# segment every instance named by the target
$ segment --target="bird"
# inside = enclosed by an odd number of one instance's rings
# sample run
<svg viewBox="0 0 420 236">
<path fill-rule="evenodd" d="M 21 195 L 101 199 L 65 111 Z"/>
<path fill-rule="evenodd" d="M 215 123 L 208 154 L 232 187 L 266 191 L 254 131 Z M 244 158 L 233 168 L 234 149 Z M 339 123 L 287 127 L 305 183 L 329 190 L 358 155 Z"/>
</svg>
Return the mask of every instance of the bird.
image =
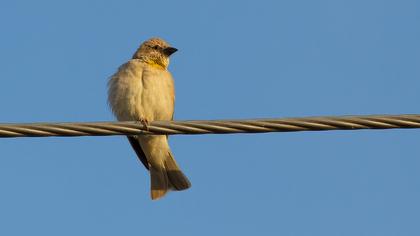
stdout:
<svg viewBox="0 0 420 236">
<path fill-rule="evenodd" d="M 119 67 L 117 71 L 110 78 L 108 82 L 108 102 L 111 109 L 118 121 L 134 121 L 139 122 L 147 127 L 150 122 L 157 120 L 173 120 L 174 111 L 175 95 L 174 82 L 171 74 L 168 70 L 169 62 L 169 57 L 178 50 L 170 45 L 164 40 L 155 36 L 143 42 L 135 52 L 131 59 Z M 135 135 L 133 136 L 127 136 L 128 140 L 140 161 L 150 173 L 150 179 L 151 197 L 153 201 L 164 197 L 168 191 L 173 190 L 178 191 L 187 189 L 191 187 L 191 183 L 181 170 L 174 158 L 168 143 L 168 135 Z"/>
</svg>

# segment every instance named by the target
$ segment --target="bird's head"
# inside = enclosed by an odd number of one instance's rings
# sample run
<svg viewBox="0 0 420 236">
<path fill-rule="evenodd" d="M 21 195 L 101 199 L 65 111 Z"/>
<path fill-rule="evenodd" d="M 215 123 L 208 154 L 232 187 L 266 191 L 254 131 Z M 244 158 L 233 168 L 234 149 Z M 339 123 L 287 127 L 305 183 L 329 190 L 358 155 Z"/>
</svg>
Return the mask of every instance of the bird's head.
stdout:
<svg viewBox="0 0 420 236">
<path fill-rule="evenodd" d="M 170 46 L 167 42 L 162 39 L 158 38 L 152 38 L 142 43 L 133 56 L 133 59 L 140 59 L 149 64 L 153 66 L 161 67 L 163 69 L 167 69 L 169 62 L 169 57 L 178 50 L 175 48 Z"/>
</svg>

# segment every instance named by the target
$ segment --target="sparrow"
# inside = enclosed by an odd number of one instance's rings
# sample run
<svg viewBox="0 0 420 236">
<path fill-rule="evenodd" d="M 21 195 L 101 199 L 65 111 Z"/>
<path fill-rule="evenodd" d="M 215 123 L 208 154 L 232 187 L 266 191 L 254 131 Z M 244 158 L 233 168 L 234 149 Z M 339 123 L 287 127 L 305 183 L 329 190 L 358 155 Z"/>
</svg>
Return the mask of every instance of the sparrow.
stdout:
<svg viewBox="0 0 420 236">
<path fill-rule="evenodd" d="M 170 46 L 167 42 L 160 38 L 151 38 L 141 44 L 134 54 L 131 60 L 120 66 L 115 74 L 110 77 L 108 84 L 108 102 L 113 113 L 119 121 L 137 121 L 147 126 L 149 122 L 157 120 L 173 120 L 175 96 L 174 83 L 171 73 L 168 70 L 170 56 L 178 50 Z M 162 198 L 170 190 L 183 190 L 187 189 L 191 186 L 190 182 L 180 169 L 174 158 L 169 146 L 167 135 L 136 135 L 134 136 L 127 136 L 128 140 L 141 162 L 150 173 L 151 198 L 154 200 Z"/>
</svg>

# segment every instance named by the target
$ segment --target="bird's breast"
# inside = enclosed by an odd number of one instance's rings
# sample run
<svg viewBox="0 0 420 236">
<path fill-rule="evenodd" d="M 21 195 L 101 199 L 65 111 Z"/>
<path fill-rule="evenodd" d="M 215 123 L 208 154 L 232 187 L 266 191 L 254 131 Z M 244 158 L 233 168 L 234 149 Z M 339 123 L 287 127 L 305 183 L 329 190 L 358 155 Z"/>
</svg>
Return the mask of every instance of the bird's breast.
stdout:
<svg viewBox="0 0 420 236">
<path fill-rule="evenodd" d="M 174 110 L 174 87 L 172 78 L 169 71 L 152 68 L 150 69 L 145 69 L 142 77 L 143 87 L 142 96 L 141 94 L 139 104 L 140 102 L 144 114 L 142 114 L 146 119 L 151 120 L 171 120 Z"/>
</svg>

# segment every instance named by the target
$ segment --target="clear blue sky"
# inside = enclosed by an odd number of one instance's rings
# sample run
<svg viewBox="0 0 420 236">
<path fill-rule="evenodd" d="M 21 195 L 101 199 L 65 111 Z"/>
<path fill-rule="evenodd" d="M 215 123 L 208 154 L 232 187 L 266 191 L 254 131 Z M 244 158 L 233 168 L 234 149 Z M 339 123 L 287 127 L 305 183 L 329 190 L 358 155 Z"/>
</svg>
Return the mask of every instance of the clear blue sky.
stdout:
<svg viewBox="0 0 420 236">
<path fill-rule="evenodd" d="M 106 104 L 106 81 L 119 65 L 128 60 L 141 42 L 153 36 L 161 36 L 180 50 L 172 58 L 170 69 L 174 73 L 177 95 L 175 119 L 206 119 L 292 117 L 322 115 L 393 114 L 420 113 L 420 2 L 415 0 L 389 1 L 358 0 L 354 1 L 311 0 L 289 1 L 83 1 L 42 1 L 4 1 L 0 3 L 0 57 L 1 79 L 0 94 L 1 122 L 57 122 L 114 120 Z M 230 135 L 172 136 L 170 140 L 174 154 L 194 186 L 188 191 L 169 194 L 164 200 L 152 202 L 149 197 L 149 177 L 124 137 L 41 138 L 0 139 L 0 235 L 235 235 L 420 235 L 420 130 L 372 131 L 349 131 Z"/>
</svg>

